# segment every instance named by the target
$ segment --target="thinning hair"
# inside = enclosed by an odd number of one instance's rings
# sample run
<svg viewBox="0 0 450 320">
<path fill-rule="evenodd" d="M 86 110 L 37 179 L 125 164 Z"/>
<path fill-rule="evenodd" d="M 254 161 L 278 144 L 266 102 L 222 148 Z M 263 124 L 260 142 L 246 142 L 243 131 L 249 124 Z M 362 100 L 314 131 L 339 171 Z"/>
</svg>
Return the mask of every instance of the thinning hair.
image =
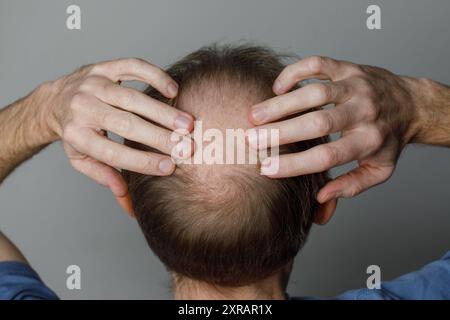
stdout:
<svg viewBox="0 0 450 320">
<path fill-rule="evenodd" d="M 128 183 L 136 216 L 150 247 L 171 272 L 190 278 L 221 286 L 242 286 L 268 277 L 292 260 L 306 241 L 317 208 L 316 195 L 328 178 L 325 172 L 284 179 L 273 179 L 260 175 L 257 166 L 227 165 L 180 165 L 172 175 L 167 177 L 150 176 L 126 171 L 122 172 Z M 144 93 L 154 98 L 182 109 L 195 110 L 196 106 L 192 99 L 209 103 L 206 112 L 210 120 L 218 113 L 225 113 L 238 105 L 250 105 L 274 96 L 271 88 L 275 79 L 284 67 L 282 56 L 265 47 L 246 45 L 212 46 L 199 49 L 172 65 L 166 72 L 180 85 L 178 97 L 172 100 L 165 98 L 150 86 Z M 325 142 L 328 138 L 321 138 L 288 145 L 283 152 L 299 152 Z M 144 150 L 149 148 L 127 140 L 127 145 Z M 231 116 L 224 125 L 232 127 L 236 125 Z M 235 103 L 236 99 L 242 100 L 241 104 Z"/>
</svg>

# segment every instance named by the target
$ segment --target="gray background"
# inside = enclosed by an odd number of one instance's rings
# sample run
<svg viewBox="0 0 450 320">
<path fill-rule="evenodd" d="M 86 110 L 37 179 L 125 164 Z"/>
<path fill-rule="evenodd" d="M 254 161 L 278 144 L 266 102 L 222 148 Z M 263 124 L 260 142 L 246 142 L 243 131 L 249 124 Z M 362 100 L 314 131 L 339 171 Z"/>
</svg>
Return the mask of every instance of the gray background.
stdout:
<svg viewBox="0 0 450 320">
<path fill-rule="evenodd" d="M 344 1 L 296 1 L 227 0 L 177 1 L 169 0 L 137 1 L 34 1 L 0 0 L 0 105 L 6 105 L 30 91 L 42 81 L 53 79 L 85 64 L 112 58 L 134 56 L 146 58 L 164 67 L 189 52 L 214 41 L 250 40 L 304 56 L 318 54 L 385 67 L 397 73 L 428 77 L 450 84 L 449 59 L 450 2 L 446 0 L 422 1 L 364 1 L 360 0 Z M 65 157 L 60 143 L 55 143 L 12 174 L 0 188 L 0 228 L 16 242 L 43 278 L 64 299 L 88 298 L 170 298 L 168 278 L 162 265 L 149 250 L 135 222 L 121 213 L 110 192 L 72 170 Z M 366 266 L 374 263 L 381 267 L 383 280 L 387 280 L 417 268 L 445 253 L 450 247 L 450 195 L 448 185 L 450 181 L 450 151 L 438 148 L 411 146 L 403 153 L 395 174 L 389 182 L 354 199 L 341 201 L 334 220 L 326 226 L 313 228 L 309 242 L 297 260 L 288 291 L 294 295 L 332 296 L 344 290 L 366 286 Z M 77 3 L 82 8 L 82 31 L 70 31 L 65 28 L 66 6 Z M 368 4 L 379 4 L 382 11 L 382 31 L 368 31 L 365 25 L 366 11 Z M 80 265 L 82 272 L 82 291 L 70 291 L 65 288 L 66 267 L 71 264 Z"/>
</svg>

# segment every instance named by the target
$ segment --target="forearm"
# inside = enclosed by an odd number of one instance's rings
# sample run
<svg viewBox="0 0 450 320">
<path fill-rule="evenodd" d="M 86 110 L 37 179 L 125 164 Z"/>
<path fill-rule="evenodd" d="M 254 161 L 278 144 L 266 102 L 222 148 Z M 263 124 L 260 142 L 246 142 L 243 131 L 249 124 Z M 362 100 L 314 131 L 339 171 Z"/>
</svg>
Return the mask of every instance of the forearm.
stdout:
<svg viewBox="0 0 450 320">
<path fill-rule="evenodd" d="M 29 95 L 0 110 L 0 183 L 19 165 L 50 143 L 55 140 L 55 136 L 46 124 L 46 120 L 47 114 L 45 105 L 48 95 L 46 91 L 48 85 L 44 84 Z"/>
<path fill-rule="evenodd" d="M 416 119 L 413 124 L 415 132 L 410 141 L 412 143 L 435 145 L 450 147 L 450 87 L 431 80 L 423 79 L 412 79 L 410 78 L 406 81 L 410 83 L 411 93 L 415 100 Z"/>
</svg>

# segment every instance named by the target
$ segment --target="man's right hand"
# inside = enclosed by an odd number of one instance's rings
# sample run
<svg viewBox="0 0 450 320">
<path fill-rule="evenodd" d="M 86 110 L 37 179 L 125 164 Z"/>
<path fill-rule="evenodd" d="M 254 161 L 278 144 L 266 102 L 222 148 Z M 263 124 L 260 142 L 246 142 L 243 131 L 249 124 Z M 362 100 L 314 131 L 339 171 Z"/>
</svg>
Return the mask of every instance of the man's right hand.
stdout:
<svg viewBox="0 0 450 320">
<path fill-rule="evenodd" d="M 44 117 L 47 125 L 52 132 L 54 140 L 62 139 L 66 153 L 73 167 L 102 185 L 109 187 L 118 199 L 127 196 L 127 185 L 117 168 L 128 170 L 150 175 L 170 175 L 176 167 L 169 156 L 133 149 L 108 139 L 106 132 L 112 132 L 124 138 L 150 146 L 169 155 L 177 143 L 170 140 L 172 131 L 176 129 L 185 129 L 190 132 L 193 128 L 193 117 L 173 107 L 156 100 L 134 89 L 120 86 L 121 81 L 137 80 L 148 84 L 155 88 L 167 98 L 174 98 L 177 94 L 178 86 L 173 79 L 161 69 L 143 60 L 133 58 L 111 61 L 85 66 L 73 73 L 55 81 L 46 83 L 39 88 L 47 103 Z"/>
</svg>

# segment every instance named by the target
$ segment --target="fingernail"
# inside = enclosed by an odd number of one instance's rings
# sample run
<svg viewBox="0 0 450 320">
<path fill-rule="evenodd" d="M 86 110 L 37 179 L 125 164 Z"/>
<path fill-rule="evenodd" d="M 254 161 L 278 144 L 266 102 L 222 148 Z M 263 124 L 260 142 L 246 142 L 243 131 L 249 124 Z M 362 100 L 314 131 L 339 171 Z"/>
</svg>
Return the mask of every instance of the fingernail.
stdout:
<svg viewBox="0 0 450 320">
<path fill-rule="evenodd" d="M 278 81 L 277 80 L 274 84 L 273 89 L 275 93 L 280 93 L 282 89 L 282 84 Z"/>
<path fill-rule="evenodd" d="M 167 88 L 169 93 L 172 97 L 173 97 L 177 95 L 178 91 L 178 85 L 175 83 L 171 82 L 171 84 L 170 82 Z"/>
<path fill-rule="evenodd" d="M 164 174 L 172 173 L 174 164 L 172 160 L 168 159 L 163 159 L 165 160 L 160 161 L 159 166 L 159 170 Z"/>
<path fill-rule="evenodd" d="M 193 123 L 192 119 L 191 119 L 184 115 L 179 115 L 175 120 L 174 124 L 177 129 L 184 129 L 189 131 L 192 127 L 192 123 Z"/>
<path fill-rule="evenodd" d="M 264 106 L 260 106 L 253 109 L 251 113 L 252 114 L 252 118 L 257 121 L 260 122 L 266 119 L 267 118 L 267 114 L 266 109 Z"/>
<path fill-rule="evenodd" d="M 192 156 L 193 146 L 193 141 L 190 139 L 186 138 L 184 139 L 176 145 L 176 153 L 179 158 L 182 159 L 188 158 L 191 154 Z"/>
</svg>

